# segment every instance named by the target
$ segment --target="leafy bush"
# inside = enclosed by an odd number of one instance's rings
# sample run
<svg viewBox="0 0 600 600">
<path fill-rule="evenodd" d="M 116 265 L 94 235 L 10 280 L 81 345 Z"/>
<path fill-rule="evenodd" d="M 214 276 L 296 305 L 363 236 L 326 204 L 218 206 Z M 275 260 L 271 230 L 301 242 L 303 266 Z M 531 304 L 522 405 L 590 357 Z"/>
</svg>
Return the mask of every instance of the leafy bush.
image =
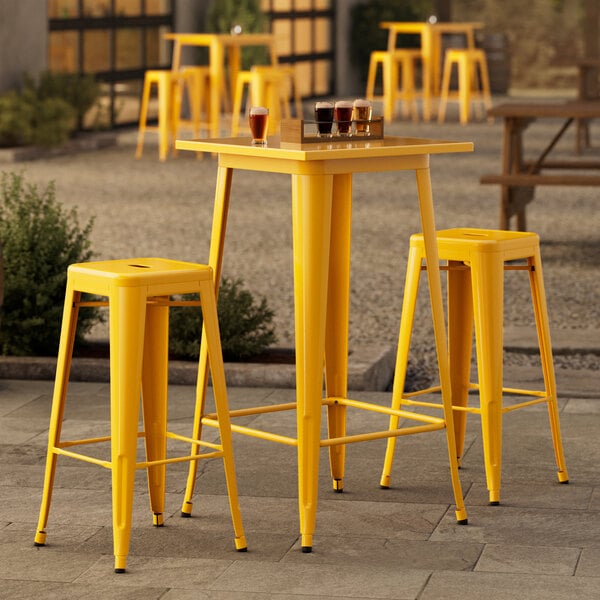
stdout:
<svg viewBox="0 0 600 600">
<path fill-rule="evenodd" d="M 218 306 L 219 322 L 223 354 L 226 360 L 243 360 L 258 355 L 277 341 L 272 324 L 273 312 L 269 309 L 265 298 L 257 305 L 249 291 L 242 289 L 243 284 L 242 280 L 231 280 L 223 277 L 219 291 Z M 202 323 L 201 310 L 188 307 L 175 307 L 170 310 L 170 336 L 169 347 L 172 355 L 183 358 L 198 359 Z M 185 295 L 184 299 L 193 299 L 194 295 Z"/>
<path fill-rule="evenodd" d="M 85 115 L 96 103 L 100 95 L 100 85 L 92 75 L 85 75 L 73 73 L 59 73 L 45 72 L 40 77 L 37 88 L 32 80 L 28 80 L 26 85 L 32 89 L 36 90 L 37 96 L 40 100 L 51 98 L 60 98 L 66 101 L 74 110 L 78 121 L 81 121 Z"/>
<path fill-rule="evenodd" d="M 352 63 L 357 65 L 362 82 L 366 84 L 370 55 L 371 51 L 387 49 L 388 30 L 379 27 L 379 23 L 383 21 L 424 21 L 433 11 L 433 0 L 369 0 L 356 4 L 351 9 L 351 32 L 349 50 Z M 419 47 L 420 41 L 417 36 L 403 36 L 398 46 L 407 47 Z"/>
<path fill-rule="evenodd" d="M 77 74 L 46 73 L 41 75 L 38 84 L 26 75 L 22 91 L 12 91 L 0 96 L 0 146 L 31 145 L 53 146 L 64 143 L 75 130 L 86 112 L 92 107 L 99 97 L 99 86 L 91 76 L 81 76 Z"/>
<path fill-rule="evenodd" d="M 21 355 L 56 355 L 58 345 L 68 264 L 90 260 L 92 255 L 89 238 L 93 223 L 92 219 L 81 230 L 75 209 L 66 212 L 55 198 L 55 188 L 52 182 L 41 193 L 35 185 L 26 185 L 21 174 L 3 172 L 0 181 L 0 241 L 3 247 L 4 287 L 4 297 L 0 312 L 0 350 L 2 354 Z M 90 308 L 81 310 L 78 326 L 78 339 L 101 319 L 99 311 Z"/>
</svg>

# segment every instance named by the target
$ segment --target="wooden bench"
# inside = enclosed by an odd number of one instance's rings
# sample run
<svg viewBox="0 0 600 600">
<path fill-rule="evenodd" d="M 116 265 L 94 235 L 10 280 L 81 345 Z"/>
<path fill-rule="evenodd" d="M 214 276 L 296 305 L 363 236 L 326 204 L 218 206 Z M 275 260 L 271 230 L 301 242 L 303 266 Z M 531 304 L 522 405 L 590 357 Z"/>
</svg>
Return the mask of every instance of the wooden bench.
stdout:
<svg viewBox="0 0 600 600">
<path fill-rule="evenodd" d="M 547 158 L 570 125 L 580 119 L 600 118 L 600 101 L 569 101 L 562 103 L 535 102 L 521 103 L 508 103 L 495 106 L 487 112 L 491 118 L 499 117 L 504 120 L 504 135 L 501 174 L 485 174 L 480 179 L 481 184 L 496 184 L 501 186 L 500 203 L 500 229 L 509 229 L 511 218 L 516 216 L 518 230 L 527 231 L 525 210 L 528 203 L 532 202 L 536 186 L 548 185 L 571 186 L 600 186 L 600 161 L 575 159 L 569 157 L 551 160 Z M 564 121 L 561 127 L 536 160 L 525 160 L 523 139 L 525 130 L 538 119 L 559 119 Z"/>
<path fill-rule="evenodd" d="M 548 185 L 575 186 L 600 186 L 600 175 L 568 174 L 524 174 L 489 174 L 485 175 L 480 178 L 480 183 L 485 184 L 498 184 L 510 186 L 521 187 Z"/>
</svg>

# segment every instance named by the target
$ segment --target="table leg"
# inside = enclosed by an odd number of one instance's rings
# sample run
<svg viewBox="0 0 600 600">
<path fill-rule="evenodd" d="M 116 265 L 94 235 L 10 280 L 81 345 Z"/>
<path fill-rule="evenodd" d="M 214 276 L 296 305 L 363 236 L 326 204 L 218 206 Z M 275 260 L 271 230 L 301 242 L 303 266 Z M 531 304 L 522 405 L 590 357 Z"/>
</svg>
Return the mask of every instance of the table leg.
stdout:
<svg viewBox="0 0 600 600">
<path fill-rule="evenodd" d="M 302 552 L 311 552 L 316 518 L 318 484 L 322 391 L 325 344 L 325 330 L 329 261 L 333 180 L 333 175 L 292 175 L 292 181 L 295 319 L 298 454 L 298 493 Z"/>
<path fill-rule="evenodd" d="M 209 113 L 209 118 L 211 137 L 217 138 L 220 134 L 220 94 L 224 84 L 223 72 L 224 70 L 224 51 L 221 43 L 216 40 L 211 43 L 210 50 L 210 90 Z"/>
<path fill-rule="evenodd" d="M 230 195 L 233 172 L 232 168 L 218 167 L 217 180 L 213 213 L 213 219 L 209 257 L 209 265 L 213 270 L 215 290 L 218 294 L 218 286 L 220 281 L 229 206 Z M 201 419 L 204 414 L 208 376 L 208 354 L 205 333 L 203 328 L 200 350 L 196 395 L 196 406 L 192 438 L 201 440 Z M 189 466 L 187 485 L 181 512 L 181 516 L 186 517 L 191 516 L 192 506 L 192 498 L 194 491 L 197 468 L 197 460 L 191 460 Z M 199 446 L 193 446 L 191 454 L 198 454 Z"/>
<path fill-rule="evenodd" d="M 431 185 L 429 168 L 416 169 L 416 176 L 426 261 L 433 324 L 443 405 L 452 483 L 455 498 L 457 522 L 462 523 L 467 523 L 467 517 L 463 499 L 461 483 L 458 474 L 458 465 L 452 405 L 450 372 L 441 283 Z"/>
<path fill-rule="evenodd" d="M 326 378 L 326 393 L 328 398 L 347 398 L 349 300 L 350 288 L 351 205 L 352 195 L 352 174 L 340 174 L 333 177 L 333 200 L 331 222 L 331 238 L 330 247 L 325 350 Z M 333 489 L 337 492 L 343 492 L 343 485 L 345 454 L 345 445 L 336 445 L 329 448 L 331 476 L 333 483 Z M 346 431 L 346 407 L 336 404 L 328 407 L 328 434 L 330 438 L 343 437 Z"/>
</svg>

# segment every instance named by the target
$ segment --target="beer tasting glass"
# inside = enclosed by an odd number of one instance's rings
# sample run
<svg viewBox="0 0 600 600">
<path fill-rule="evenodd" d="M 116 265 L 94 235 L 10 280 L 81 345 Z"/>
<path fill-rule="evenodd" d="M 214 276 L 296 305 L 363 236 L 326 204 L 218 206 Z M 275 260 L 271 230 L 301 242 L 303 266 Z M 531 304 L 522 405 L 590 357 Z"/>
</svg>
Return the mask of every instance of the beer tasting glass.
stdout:
<svg viewBox="0 0 600 600">
<path fill-rule="evenodd" d="M 335 103 L 334 111 L 334 115 L 337 126 L 337 130 L 340 136 L 350 136 L 351 134 L 353 103 L 350 101 L 340 100 Z"/>
<path fill-rule="evenodd" d="M 317 126 L 319 137 L 324 137 L 328 138 L 332 136 L 332 130 L 334 114 L 334 104 L 326 101 L 320 101 L 315 104 L 314 113 L 315 111 L 315 119 Z"/>
<path fill-rule="evenodd" d="M 361 136 L 367 136 L 370 134 L 369 123 L 372 117 L 372 106 L 370 101 L 363 99 L 356 99 L 353 104 L 353 118 L 355 126 L 355 134 Z"/>
<path fill-rule="evenodd" d="M 266 145 L 267 141 L 266 138 L 269 112 L 267 108 L 263 107 L 251 107 L 249 115 L 249 123 L 252 136 L 252 145 Z"/>
</svg>

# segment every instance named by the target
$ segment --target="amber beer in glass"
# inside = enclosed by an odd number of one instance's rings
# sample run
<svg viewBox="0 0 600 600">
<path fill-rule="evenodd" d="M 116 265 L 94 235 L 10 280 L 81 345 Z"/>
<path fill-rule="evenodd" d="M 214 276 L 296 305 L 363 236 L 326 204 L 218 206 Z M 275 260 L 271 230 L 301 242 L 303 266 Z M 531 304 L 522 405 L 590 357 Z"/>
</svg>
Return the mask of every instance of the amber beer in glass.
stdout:
<svg viewBox="0 0 600 600">
<path fill-rule="evenodd" d="M 356 99 L 353 104 L 353 118 L 355 126 L 355 131 L 356 135 L 368 136 L 370 132 L 369 123 L 372 117 L 372 106 L 370 101 L 363 99 Z"/>
<path fill-rule="evenodd" d="M 249 123 L 252 136 L 252 145 L 266 145 L 267 141 L 266 139 L 268 126 L 268 117 L 269 113 L 267 108 L 263 107 L 251 107 L 249 115 Z"/>
<path fill-rule="evenodd" d="M 337 130 L 340 136 L 351 136 L 351 131 L 352 121 L 353 105 L 352 101 L 341 100 L 335 103 L 334 112 L 334 117 L 337 124 Z"/>
<path fill-rule="evenodd" d="M 317 126 L 319 137 L 331 137 L 332 133 L 333 120 L 334 116 L 334 104 L 326 101 L 320 101 L 315 104 L 315 119 Z"/>
</svg>

